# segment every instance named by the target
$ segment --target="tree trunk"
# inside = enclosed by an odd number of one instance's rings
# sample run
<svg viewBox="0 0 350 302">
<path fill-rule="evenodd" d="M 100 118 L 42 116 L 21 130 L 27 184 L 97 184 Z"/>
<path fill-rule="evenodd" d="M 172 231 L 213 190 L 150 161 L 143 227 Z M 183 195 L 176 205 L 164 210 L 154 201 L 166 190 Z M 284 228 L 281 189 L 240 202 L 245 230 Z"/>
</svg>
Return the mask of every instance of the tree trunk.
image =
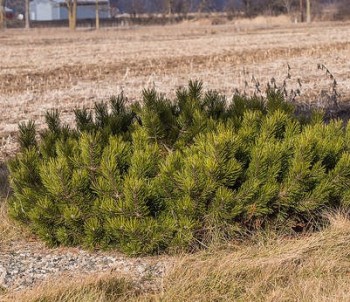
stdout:
<svg viewBox="0 0 350 302">
<path fill-rule="evenodd" d="M 96 5 L 95 10 L 96 8 L 95 14 L 96 12 L 95 16 L 96 14 L 96 22 L 95 26 L 97 31 L 100 27 L 99 11 L 99 0 L 96 0 Z"/>
<path fill-rule="evenodd" d="M 243 3 L 245 8 L 245 12 L 246 16 L 250 17 L 251 13 L 251 0 L 243 0 Z"/>
<path fill-rule="evenodd" d="M 303 0 L 300 0 L 300 21 L 301 23 L 304 22 L 304 11 L 303 4 Z"/>
<path fill-rule="evenodd" d="M 29 0 L 25 0 L 25 28 L 28 29 L 30 28 L 30 13 L 29 4 Z"/>
<path fill-rule="evenodd" d="M 307 19 L 307 23 L 310 23 L 311 21 L 311 0 L 306 0 L 306 11 Z"/>
<path fill-rule="evenodd" d="M 168 0 L 168 15 L 171 16 L 172 15 L 173 7 L 173 0 Z"/>
<path fill-rule="evenodd" d="M 287 15 L 290 15 L 292 1 L 290 0 L 284 0 L 283 3 L 284 6 L 287 12 Z"/>
<path fill-rule="evenodd" d="M 6 29 L 5 28 L 5 15 L 4 0 L 0 0 L 0 30 Z"/>
<path fill-rule="evenodd" d="M 206 5 L 206 1 L 205 0 L 201 0 L 199 4 L 198 11 L 198 12 L 201 17 L 201 13 L 202 14 L 204 10 Z"/>
<path fill-rule="evenodd" d="M 77 0 L 66 0 L 67 7 L 68 11 L 69 27 L 71 30 L 75 30 L 76 28 L 76 23 L 77 5 Z"/>
<path fill-rule="evenodd" d="M 69 0 L 65 2 L 67 3 L 68 16 L 69 28 L 70 29 L 72 29 L 72 25 L 73 13 L 73 8 L 72 4 L 70 0 Z"/>
<path fill-rule="evenodd" d="M 77 0 L 73 0 L 73 24 L 72 29 L 75 30 L 76 28 L 77 12 Z"/>
</svg>

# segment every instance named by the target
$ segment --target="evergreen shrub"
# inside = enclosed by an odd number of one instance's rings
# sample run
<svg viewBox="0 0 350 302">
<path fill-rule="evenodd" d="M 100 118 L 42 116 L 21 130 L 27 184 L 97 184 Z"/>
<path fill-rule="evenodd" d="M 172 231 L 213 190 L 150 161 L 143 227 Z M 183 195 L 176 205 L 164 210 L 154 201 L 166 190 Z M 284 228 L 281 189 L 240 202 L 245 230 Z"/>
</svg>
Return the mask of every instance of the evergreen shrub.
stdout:
<svg viewBox="0 0 350 302">
<path fill-rule="evenodd" d="M 266 98 L 235 95 L 231 102 L 214 90 L 204 93 L 201 82 L 191 81 L 188 87 L 180 89 L 172 101 L 152 90 L 144 90 L 142 102 L 127 106 L 124 95 L 111 99 L 109 103 L 97 103 L 93 111 L 75 109 L 76 129 L 61 124 L 57 110 L 46 114 L 47 129 L 38 136 L 33 122 L 20 125 L 19 140 L 22 149 L 9 164 L 10 176 L 13 194 L 9 202 L 11 216 L 30 226 L 35 233 L 51 245 L 80 245 L 93 248 L 117 248 L 128 254 L 150 254 L 165 251 L 188 250 L 207 245 L 217 239 L 232 238 L 242 229 L 249 230 L 277 222 L 283 224 L 313 221 L 325 207 L 350 206 L 350 123 L 345 127 L 339 119 L 324 123 L 320 114 L 316 113 L 307 118 L 296 116 L 294 106 L 284 101 L 283 94 L 276 90 L 269 89 Z"/>
</svg>

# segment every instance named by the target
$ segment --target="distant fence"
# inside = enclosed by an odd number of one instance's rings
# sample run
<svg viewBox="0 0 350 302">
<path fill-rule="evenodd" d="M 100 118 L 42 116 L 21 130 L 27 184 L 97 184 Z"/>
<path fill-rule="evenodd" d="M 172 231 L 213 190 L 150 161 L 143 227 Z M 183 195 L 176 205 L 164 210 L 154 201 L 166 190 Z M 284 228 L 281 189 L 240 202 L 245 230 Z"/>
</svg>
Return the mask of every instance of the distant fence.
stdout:
<svg viewBox="0 0 350 302">
<path fill-rule="evenodd" d="M 161 16 L 123 17 L 119 17 L 107 19 L 100 19 L 100 27 L 119 27 L 141 25 L 163 25 L 175 23 L 178 23 L 184 20 L 189 20 L 195 18 L 192 16 L 185 16 L 177 15 L 175 16 Z M 61 28 L 68 27 L 68 20 L 54 20 L 52 21 L 30 21 L 30 28 Z M 77 28 L 95 28 L 95 19 L 85 19 L 83 20 L 77 20 Z M 8 20 L 7 24 L 7 28 L 24 28 L 24 21 L 16 20 Z"/>
</svg>

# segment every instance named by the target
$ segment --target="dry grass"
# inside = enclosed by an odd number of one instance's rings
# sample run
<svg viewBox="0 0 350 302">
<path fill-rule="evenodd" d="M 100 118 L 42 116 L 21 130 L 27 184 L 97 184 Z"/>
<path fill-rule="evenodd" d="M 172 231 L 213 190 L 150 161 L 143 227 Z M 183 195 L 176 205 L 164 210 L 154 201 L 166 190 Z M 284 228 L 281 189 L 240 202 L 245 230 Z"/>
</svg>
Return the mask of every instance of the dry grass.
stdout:
<svg viewBox="0 0 350 302">
<path fill-rule="evenodd" d="M 342 214 L 330 215 L 330 226 L 324 231 L 296 239 L 270 239 L 263 237 L 254 244 L 246 247 L 236 247 L 229 251 L 221 251 L 184 257 L 174 269 L 166 281 L 164 294 L 157 297 L 163 301 L 308 301 L 349 301 L 350 273 L 350 223 L 348 215 Z"/>
<path fill-rule="evenodd" d="M 98 32 L 82 31 L 71 33 L 65 30 L 34 30 L 30 31 L 12 30 L 0 33 L 0 158 L 7 157 L 13 152 L 13 136 L 18 122 L 33 119 L 42 127 L 44 113 L 51 108 L 60 108 L 64 121 L 71 123 L 73 119 L 71 109 L 75 107 L 91 107 L 94 101 L 103 99 L 122 90 L 132 99 L 139 97 L 141 90 L 146 87 L 156 87 L 160 92 L 173 93 L 177 86 L 186 84 L 189 79 L 202 79 L 207 87 L 229 95 L 237 88 L 244 90 L 246 80 L 252 87 L 251 78 L 253 74 L 263 85 L 273 77 L 281 83 L 286 75 L 286 63 L 292 67 L 292 78 L 288 83 L 289 88 L 297 88 L 296 79 L 301 77 L 303 101 L 315 100 L 321 90 L 329 89 L 329 79 L 316 68 L 318 63 L 325 64 L 337 79 L 339 92 L 343 94 L 343 101 L 350 99 L 350 83 L 348 79 L 348 60 L 350 56 L 350 23 L 316 24 L 310 27 L 295 25 L 248 24 L 233 22 L 225 25 L 187 24 L 174 26 L 104 30 Z M 133 292 L 137 291 L 128 280 L 113 275 L 91 276 L 83 280 L 67 281 L 61 280 L 52 282 L 29 291 L 6 297 L 8 301 L 84 301 L 111 301 L 124 300 L 149 301 L 350 301 L 350 222 L 347 214 L 330 215 L 330 226 L 321 232 L 292 239 L 263 236 L 253 244 L 181 257 L 164 281 L 164 291 L 156 294 L 145 294 L 136 297 Z M 25 232 L 8 219 L 6 205 L 3 196 L 0 202 L 0 246 L 21 238 Z M 0 178 L 0 185 L 6 185 Z"/>
<path fill-rule="evenodd" d="M 6 164 L 0 162 L 0 197 L 7 197 L 9 193 L 10 188 L 9 187 L 8 176 L 8 172 Z"/>
<path fill-rule="evenodd" d="M 226 24 L 215 26 L 205 23 L 190 23 L 160 27 L 138 27 L 122 29 L 105 29 L 98 32 L 81 30 L 73 34 L 64 29 L 32 30 L 28 32 L 21 30 L 9 30 L 0 34 L 0 117 L 0 158 L 9 156 L 12 152 L 13 136 L 17 129 L 18 122 L 34 119 L 40 127 L 43 123 L 43 115 L 49 108 L 60 108 L 64 121 L 71 123 L 73 118 L 71 109 L 75 107 L 91 107 L 95 101 L 104 99 L 123 90 L 131 100 L 139 98 L 143 88 L 155 87 L 160 91 L 171 95 L 178 86 L 186 84 L 189 79 L 202 79 L 208 89 L 216 89 L 230 96 L 236 88 L 252 92 L 254 85 L 251 80 L 253 74 L 263 86 L 273 77 L 281 84 L 287 73 L 287 62 L 291 67 L 292 80 L 288 80 L 288 89 L 298 89 L 297 79 L 301 77 L 303 85 L 301 90 L 304 102 L 317 98 L 321 90 L 328 91 L 331 82 L 317 67 L 318 63 L 324 64 L 331 70 L 338 82 L 338 90 L 343 96 L 343 101 L 349 99 L 350 84 L 348 80 L 348 59 L 350 55 L 350 23 L 318 23 L 308 26 L 288 23 L 279 19 L 273 20 L 257 19 L 250 22 L 242 21 L 233 21 Z M 246 81 L 250 87 L 246 88 Z"/>
<path fill-rule="evenodd" d="M 4 302 L 16 301 L 27 302 L 54 302 L 89 302 L 126 301 L 138 295 L 138 291 L 130 280 L 123 277 L 105 273 L 103 274 L 95 274 L 85 277 L 77 277 L 73 280 L 70 278 L 65 277 L 46 283 L 24 292 L 0 295 L 0 300 Z"/>
<path fill-rule="evenodd" d="M 307 302 L 334 301 L 349 301 L 350 273 L 350 226 L 349 213 L 339 213 L 329 215 L 330 226 L 321 232 L 312 234 L 306 234 L 297 238 L 285 238 L 262 234 L 251 243 L 235 245 L 225 249 L 179 257 L 176 263 L 167 274 L 162 285 L 163 291 L 156 293 L 141 293 L 128 281 L 120 276 L 110 275 L 95 276 L 68 282 L 60 280 L 43 285 L 32 290 L 9 296 L 7 301 L 82 301 L 186 301 L 303 301 Z"/>
<path fill-rule="evenodd" d="M 14 224 L 8 217 L 6 200 L 9 194 L 8 175 L 6 165 L 0 162 L 0 247 L 9 242 L 18 236 L 19 234 L 17 227 Z"/>
<path fill-rule="evenodd" d="M 19 225 L 9 218 L 7 208 L 7 204 L 5 199 L 0 199 L 0 251 L 14 241 L 23 240 L 30 237 L 29 231 Z"/>
<path fill-rule="evenodd" d="M 6 246 L 10 243 L 16 240 L 23 239 L 29 236 L 29 232 L 9 218 L 7 208 L 7 203 L 6 201 L 9 195 L 10 191 L 8 180 L 8 172 L 5 164 L 0 162 L 0 251 Z"/>
</svg>

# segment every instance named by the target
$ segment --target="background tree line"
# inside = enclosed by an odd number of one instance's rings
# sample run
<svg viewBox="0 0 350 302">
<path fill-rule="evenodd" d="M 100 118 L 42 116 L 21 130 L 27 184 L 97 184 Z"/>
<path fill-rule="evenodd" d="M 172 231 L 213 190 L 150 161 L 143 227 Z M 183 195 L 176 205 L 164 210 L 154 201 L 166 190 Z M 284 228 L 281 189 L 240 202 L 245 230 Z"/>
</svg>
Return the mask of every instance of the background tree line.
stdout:
<svg viewBox="0 0 350 302">
<path fill-rule="evenodd" d="M 303 10 L 306 16 L 308 6 L 316 9 L 322 6 L 332 4 L 337 5 L 343 9 L 344 7 L 348 6 L 349 0 L 111 0 L 111 5 L 118 8 L 121 13 L 139 14 L 152 13 L 168 13 L 183 14 L 201 12 L 222 12 L 226 11 L 243 13 L 248 16 L 252 16 L 266 13 L 275 14 L 279 14 L 284 13 L 288 14 L 294 11 L 298 11 Z"/>
<path fill-rule="evenodd" d="M 310 22 L 312 16 L 321 11 L 323 6 L 334 5 L 342 15 L 350 15 L 350 8 L 347 0 L 110 0 L 112 17 L 122 14 L 128 14 L 135 16 L 142 14 L 161 14 L 166 15 L 177 14 L 186 16 L 188 14 L 198 13 L 227 12 L 233 15 L 237 14 L 241 16 L 252 17 L 263 14 L 273 15 L 284 14 L 291 14 L 298 15 L 300 21 L 305 21 Z M 28 15 L 24 12 L 29 11 L 29 0 L 0 0 L 0 28 L 5 28 L 5 6 L 14 10 L 16 14 L 23 14 L 26 18 L 26 27 L 29 27 L 29 20 Z M 69 14 L 69 28 L 75 29 L 76 20 L 75 13 L 78 0 L 65 0 Z M 98 1 L 96 0 L 96 27 L 98 28 L 99 24 L 98 7 Z"/>
</svg>

